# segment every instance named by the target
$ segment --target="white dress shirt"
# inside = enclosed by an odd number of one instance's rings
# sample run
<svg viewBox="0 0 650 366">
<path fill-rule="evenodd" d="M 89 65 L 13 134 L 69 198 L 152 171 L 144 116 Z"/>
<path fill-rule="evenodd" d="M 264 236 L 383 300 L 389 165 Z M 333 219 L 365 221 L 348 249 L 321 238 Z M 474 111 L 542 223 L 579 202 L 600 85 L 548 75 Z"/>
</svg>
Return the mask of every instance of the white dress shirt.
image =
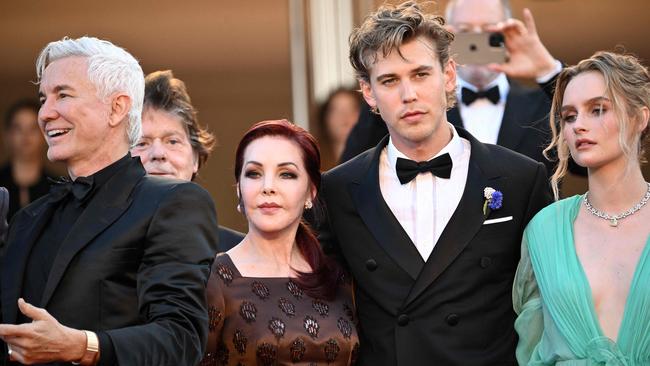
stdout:
<svg viewBox="0 0 650 366">
<path fill-rule="evenodd" d="M 462 103 L 461 98 L 463 86 L 475 92 L 478 92 L 477 87 L 464 80 L 457 76 L 457 104 L 464 128 L 480 141 L 484 143 L 497 144 L 498 137 L 504 114 L 507 98 L 510 88 L 508 80 L 504 73 L 500 73 L 485 89 L 486 91 L 495 86 L 499 86 L 500 99 L 498 103 L 494 104 L 486 98 L 478 99 L 469 106 Z M 536 80 L 539 84 L 548 82 L 553 77 L 557 75 L 562 69 L 561 61 L 555 60 L 555 68 L 548 73 L 537 78 Z"/>
<path fill-rule="evenodd" d="M 489 84 L 485 89 L 486 91 L 495 86 L 499 86 L 500 99 L 498 103 L 494 104 L 486 98 L 478 99 L 468 106 L 462 103 L 461 98 L 461 91 L 463 87 L 467 88 L 478 93 L 478 89 L 473 85 L 457 77 L 457 93 L 458 107 L 464 128 L 480 141 L 484 143 L 497 144 L 498 137 L 504 113 L 506 101 L 510 86 L 505 74 L 501 73 L 498 77 Z"/>
<path fill-rule="evenodd" d="M 415 179 L 403 185 L 399 181 L 396 171 L 396 162 L 398 157 L 409 159 L 396 148 L 390 139 L 387 145 L 380 154 L 379 171 L 379 182 L 382 195 L 388 206 L 416 247 L 425 262 L 428 259 L 435 245 L 458 205 L 464 190 L 467 178 L 471 147 L 469 141 L 459 136 L 453 126 L 449 124 L 453 134 L 451 141 L 438 153 L 432 159 L 445 153 L 449 153 L 453 164 L 450 179 L 438 178 L 429 173 L 418 174 Z"/>
</svg>

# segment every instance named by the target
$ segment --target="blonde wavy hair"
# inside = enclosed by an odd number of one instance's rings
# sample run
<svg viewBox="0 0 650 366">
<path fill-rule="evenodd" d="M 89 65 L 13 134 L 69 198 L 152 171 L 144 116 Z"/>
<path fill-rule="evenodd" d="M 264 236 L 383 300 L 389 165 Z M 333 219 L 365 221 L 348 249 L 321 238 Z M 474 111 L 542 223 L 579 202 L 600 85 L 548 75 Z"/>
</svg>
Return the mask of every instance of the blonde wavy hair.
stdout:
<svg viewBox="0 0 650 366">
<path fill-rule="evenodd" d="M 570 81 L 578 75 L 585 72 L 594 71 L 600 73 L 604 78 L 606 89 L 606 96 L 611 100 L 618 124 L 619 130 L 618 140 L 624 154 L 630 159 L 637 159 L 640 164 L 646 162 L 644 155 L 644 140 L 648 137 L 649 126 L 639 133 L 639 125 L 645 122 L 641 111 L 644 106 L 650 109 L 650 75 L 647 68 L 642 65 L 636 57 L 628 54 L 600 51 L 589 58 L 581 61 L 577 65 L 564 69 L 559 75 L 556 82 L 550 117 L 550 125 L 552 133 L 552 140 L 550 144 L 544 151 L 545 157 L 550 160 L 557 160 L 558 164 L 551 178 L 551 183 L 555 199 L 559 198 L 558 184 L 567 173 L 570 154 L 569 147 L 563 136 L 564 124 L 561 119 L 561 110 L 566 88 Z"/>
</svg>

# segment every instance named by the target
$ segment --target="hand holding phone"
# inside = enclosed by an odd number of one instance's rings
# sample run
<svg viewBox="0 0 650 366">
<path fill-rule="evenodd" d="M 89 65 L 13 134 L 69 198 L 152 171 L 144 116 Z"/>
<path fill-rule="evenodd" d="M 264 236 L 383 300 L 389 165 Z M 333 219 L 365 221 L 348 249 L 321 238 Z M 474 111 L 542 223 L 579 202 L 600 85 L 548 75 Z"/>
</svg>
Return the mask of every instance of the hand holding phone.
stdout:
<svg viewBox="0 0 650 366">
<path fill-rule="evenodd" d="M 506 50 L 504 44 L 504 36 L 500 33 L 489 33 L 484 32 L 480 33 L 457 33 L 454 40 L 450 46 L 451 56 L 459 65 L 484 65 L 494 63 L 500 64 L 506 62 L 507 58 Z"/>
</svg>

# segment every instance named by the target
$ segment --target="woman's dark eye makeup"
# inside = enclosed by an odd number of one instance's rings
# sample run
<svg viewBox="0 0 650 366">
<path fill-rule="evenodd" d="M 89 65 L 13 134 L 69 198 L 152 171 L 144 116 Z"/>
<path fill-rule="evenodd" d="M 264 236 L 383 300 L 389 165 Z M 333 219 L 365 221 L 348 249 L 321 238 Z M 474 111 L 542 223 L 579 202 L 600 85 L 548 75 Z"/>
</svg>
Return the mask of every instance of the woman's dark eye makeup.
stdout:
<svg viewBox="0 0 650 366">
<path fill-rule="evenodd" d="M 293 179 L 297 178 L 297 174 L 292 172 L 283 172 L 279 175 L 281 175 L 281 177 L 289 179 Z"/>
<path fill-rule="evenodd" d="M 255 170 L 249 170 L 245 172 L 245 177 L 253 178 L 258 177 L 260 176 L 259 172 Z"/>
</svg>

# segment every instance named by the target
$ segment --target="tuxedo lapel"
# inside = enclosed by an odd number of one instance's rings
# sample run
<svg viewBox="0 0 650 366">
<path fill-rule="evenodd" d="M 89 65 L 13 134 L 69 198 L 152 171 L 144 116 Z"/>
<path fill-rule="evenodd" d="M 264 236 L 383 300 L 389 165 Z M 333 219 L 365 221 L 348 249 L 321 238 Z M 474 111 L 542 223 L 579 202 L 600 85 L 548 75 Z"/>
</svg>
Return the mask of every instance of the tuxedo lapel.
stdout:
<svg viewBox="0 0 650 366">
<path fill-rule="evenodd" d="M 131 193 L 137 183 L 145 174 L 144 169 L 137 158 L 133 158 L 125 167 L 117 172 L 100 188 L 95 197 L 91 198 L 87 206 L 63 242 L 53 262 L 52 268 L 42 296 L 41 308 L 46 306 L 69 264 L 76 254 L 87 245 L 99 234 L 115 221 L 130 206 L 132 199 Z"/>
<path fill-rule="evenodd" d="M 350 193 L 359 214 L 367 227 L 379 244 L 394 261 L 414 279 L 416 279 L 424 263 L 415 246 L 386 203 L 381 193 L 379 182 L 379 160 L 381 152 L 388 142 L 388 135 L 380 143 L 371 154 L 367 154 L 367 167 L 359 180 L 350 183 L 349 188 Z"/>
<path fill-rule="evenodd" d="M 56 206 L 50 199 L 48 195 L 24 209 L 24 214 L 20 216 L 20 221 L 14 221 L 13 225 L 19 225 L 15 228 L 12 227 L 12 235 L 11 242 L 4 256 L 2 272 L 2 317 L 4 323 L 15 324 L 18 311 L 16 299 L 22 296 L 21 291 L 23 286 L 24 274 L 27 261 L 32 248 L 45 226 L 49 221 Z"/>
<path fill-rule="evenodd" d="M 446 268 L 454 261 L 480 229 L 485 219 L 483 214 L 484 188 L 490 186 L 498 186 L 499 177 L 495 170 L 490 168 L 489 153 L 485 146 L 464 130 L 457 128 L 459 135 L 464 138 L 469 140 L 471 145 L 471 152 L 467 179 L 464 191 L 461 199 L 449 222 L 446 226 L 405 301 L 404 306 L 406 306 L 418 297 L 431 283 L 435 281 Z"/>
<path fill-rule="evenodd" d="M 506 102 L 502 121 L 497 140 L 497 144 L 512 150 L 517 151 L 525 132 L 523 123 L 528 123 L 534 119 L 533 116 L 534 108 L 531 109 L 530 102 L 526 96 L 524 89 L 511 81 L 510 88 Z"/>
</svg>

